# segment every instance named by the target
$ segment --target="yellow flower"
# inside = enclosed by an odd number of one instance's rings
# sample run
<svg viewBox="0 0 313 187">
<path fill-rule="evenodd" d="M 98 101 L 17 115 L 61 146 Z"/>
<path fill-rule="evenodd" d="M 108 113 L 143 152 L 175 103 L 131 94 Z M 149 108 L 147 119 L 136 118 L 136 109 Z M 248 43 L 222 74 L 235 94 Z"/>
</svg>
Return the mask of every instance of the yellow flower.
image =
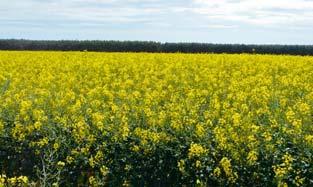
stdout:
<svg viewBox="0 0 313 187">
<path fill-rule="evenodd" d="M 37 145 L 40 147 L 43 147 L 47 145 L 48 145 L 49 141 L 47 137 L 45 137 L 43 138 L 34 144 Z"/>
<path fill-rule="evenodd" d="M 19 177 L 18 178 L 19 182 L 21 182 L 23 184 L 27 184 L 28 182 L 28 178 L 25 176 L 21 176 Z"/>
<path fill-rule="evenodd" d="M 232 116 L 232 118 L 234 125 L 239 125 L 241 120 L 241 118 L 240 114 L 236 113 Z"/>
<path fill-rule="evenodd" d="M 219 163 L 221 167 L 225 173 L 228 178 L 228 182 L 229 181 L 233 183 L 236 181 L 237 177 L 238 177 L 236 172 L 233 172 L 231 163 L 231 159 L 230 161 L 227 157 L 223 157 Z"/>
<path fill-rule="evenodd" d="M 197 167 L 195 168 L 200 168 L 201 166 L 201 161 L 197 160 L 195 166 Z"/>
<path fill-rule="evenodd" d="M 65 166 L 65 163 L 61 161 L 58 161 L 57 166 L 62 168 L 63 167 Z"/>
<path fill-rule="evenodd" d="M 41 128 L 42 124 L 41 122 L 37 121 L 36 123 L 35 121 L 34 127 L 37 131 L 38 130 Z"/>
<path fill-rule="evenodd" d="M 11 177 L 13 178 L 8 178 L 8 180 L 7 180 L 9 184 L 15 186 L 17 184 L 18 180 L 16 177 Z"/>
<path fill-rule="evenodd" d="M 258 158 L 257 153 L 256 151 L 250 151 L 248 154 L 247 159 L 249 164 L 252 165 L 256 163 L 254 162 L 256 162 Z"/>
<path fill-rule="evenodd" d="M 88 180 L 90 185 L 92 186 L 96 186 L 97 183 L 95 177 L 94 176 L 90 176 Z"/>
<path fill-rule="evenodd" d="M 312 146 L 313 146 L 313 135 L 306 135 L 305 138 L 306 143 Z"/>
<path fill-rule="evenodd" d="M 283 159 L 283 163 L 281 163 L 281 164 L 277 166 L 273 166 L 274 171 L 275 173 L 275 177 L 280 181 L 286 177 L 291 170 L 292 172 L 292 164 L 294 160 L 292 156 L 288 153 L 287 153 L 283 156 L 282 161 Z"/>
<path fill-rule="evenodd" d="M 4 129 L 4 125 L 2 121 L 0 119 L 0 135 L 3 133 Z"/>
<path fill-rule="evenodd" d="M 100 171 L 102 175 L 102 176 L 106 176 L 109 172 L 109 168 L 105 166 L 102 166 L 100 169 Z"/>
<path fill-rule="evenodd" d="M 183 160 L 179 160 L 179 162 L 177 164 L 179 170 L 182 174 L 185 173 L 185 161 Z"/>
<path fill-rule="evenodd" d="M 203 125 L 199 124 L 197 124 L 196 127 L 196 134 L 198 137 L 202 137 L 205 136 L 205 128 L 204 130 Z"/>
<path fill-rule="evenodd" d="M 221 171 L 219 167 L 216 167 L 213 172 L 213 175 L 217 177 L 219 177 L 221 175 Z"/>
<path fill-rule="evenodd" d="M 286 119 L 287 117 L 288 122 L 292 123 L 295 118 L 295 114 L 290 108 L 289 110 L 286 114 Z"/>
<path fill-rule="evenodd" d="M 299 108 L 299 109 L 301 113 L 306 115 L 310 113 L 310 105 L 306 103 L 302 103 L 304 102 L 300 103 Z"/>
<path fill-rule="evenodd" d="M 6 178 L 7 178 L 6 175 L 1 175 L 0 173 L 0 187 L 4 187 L 5 186 Z"/>
<path fill-rule="evenodd" d="M 199 157 L 207 152 L 207 150 L 199 144 L 193 143 L 190 146 L 188 154 L 189 159 L 190 158 Z"/>
<path fill-rule="evenodd" d="M 89 165 L 93 168 L 95 167 L 96 163 L 96 162 L 93 157 L 90 157 L 88 161 L 89 161 Z"/>
<path fill-rule="evenodd" d="M 54 143 L 53 146 L 54 149 L 57 150 L 59 149 L 60 145 L 58 143 Z"/>
<path fill-rule="evenodd" d="M 71 164 L 74 160 L 74 158 L 70 156 L 67 156 L 66 158 L 66 162 L 69 164 Z"/>
</svg>

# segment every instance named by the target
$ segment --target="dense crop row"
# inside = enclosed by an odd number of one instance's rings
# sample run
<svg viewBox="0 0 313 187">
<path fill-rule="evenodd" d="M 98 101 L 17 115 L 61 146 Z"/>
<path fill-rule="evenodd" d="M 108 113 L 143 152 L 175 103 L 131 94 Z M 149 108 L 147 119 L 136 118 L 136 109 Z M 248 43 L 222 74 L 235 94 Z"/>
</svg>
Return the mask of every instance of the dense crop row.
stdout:
<svg viewBox="0 0 313 187">
<path fill-rule="evenodd" d="M 0 186 L 7 185 L 78 186 L 76 185 L 106 186 L 178 186 L 182 185 L 237 186 L 308 186 L 313 185 L 313 57 L 303 57 L 259 55 L 202 55 L 125 53 L 41 52 L 0 52 Z"/>
</svg>

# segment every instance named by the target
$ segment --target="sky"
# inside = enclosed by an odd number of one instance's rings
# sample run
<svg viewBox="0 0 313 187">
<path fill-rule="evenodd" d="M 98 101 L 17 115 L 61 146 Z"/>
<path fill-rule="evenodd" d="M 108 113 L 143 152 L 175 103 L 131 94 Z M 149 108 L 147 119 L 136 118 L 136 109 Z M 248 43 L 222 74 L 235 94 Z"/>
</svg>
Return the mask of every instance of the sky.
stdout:
<svg viewBox="0 0 313 187">
<path fill-rule="evenodd" d="M 165 42 L 194 42 L 217 43 L 262 44 L 313 44 L 313 0 L 0 0 L 0 39 L 22 39 L 59 40 L 143 40 Z"/>
</svg>

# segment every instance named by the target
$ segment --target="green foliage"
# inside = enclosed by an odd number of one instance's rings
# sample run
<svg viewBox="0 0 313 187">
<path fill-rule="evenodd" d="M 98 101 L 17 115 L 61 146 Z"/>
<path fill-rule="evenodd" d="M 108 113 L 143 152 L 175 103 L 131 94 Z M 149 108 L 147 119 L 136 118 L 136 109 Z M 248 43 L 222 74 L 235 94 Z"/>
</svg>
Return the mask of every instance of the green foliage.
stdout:
<svg viewBox="0 0 313 187">
<path fill-rule="evenodd" d="M 160 52 L 167 53 L 178 53 L 176 52 L 185 53 L 240 53 L 263 54 L 279 54 L 302 55 L 313 55 L 313 45 L 259 45 L 237 44 L 223 44 L 201 43 L 164 43 L 149 41 L 117 41 L 81 40 L 83 41 L 75 40 L 61 40 L 57 41 L 49 40 L 30 40 L 0 39 L 0 50 L 40 50 L 63 51 L 84 51 L 113 52 L 152 52 L 156 53 Z"/>
</svg>

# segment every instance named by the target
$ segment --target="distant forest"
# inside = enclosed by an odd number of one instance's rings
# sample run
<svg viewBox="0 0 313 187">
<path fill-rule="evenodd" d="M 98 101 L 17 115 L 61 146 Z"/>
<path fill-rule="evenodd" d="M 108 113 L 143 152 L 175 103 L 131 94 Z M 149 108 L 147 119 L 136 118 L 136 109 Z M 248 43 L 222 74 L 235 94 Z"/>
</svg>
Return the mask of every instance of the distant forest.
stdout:
<svg viewBox="0 0 313 187">
<path fill-rule="evenodd" d="M 87 51 L 110 52 L 153 52 L 174 53 L 178 52 L 183 53 L 245 53 L 268 54 L 279 54 L 302 55 L 313 55 L 313 45 L 260 45 L 238 44 L 223 44 L 201 43 L 164 43 L 149 41 L 109 41 L 87 40 L 81 40 L 83 41 L 75 40 L 27 40 L 5 39 L 0 39 L 0 50 L 42 50 L 65 51 Z"/>
</svg>

